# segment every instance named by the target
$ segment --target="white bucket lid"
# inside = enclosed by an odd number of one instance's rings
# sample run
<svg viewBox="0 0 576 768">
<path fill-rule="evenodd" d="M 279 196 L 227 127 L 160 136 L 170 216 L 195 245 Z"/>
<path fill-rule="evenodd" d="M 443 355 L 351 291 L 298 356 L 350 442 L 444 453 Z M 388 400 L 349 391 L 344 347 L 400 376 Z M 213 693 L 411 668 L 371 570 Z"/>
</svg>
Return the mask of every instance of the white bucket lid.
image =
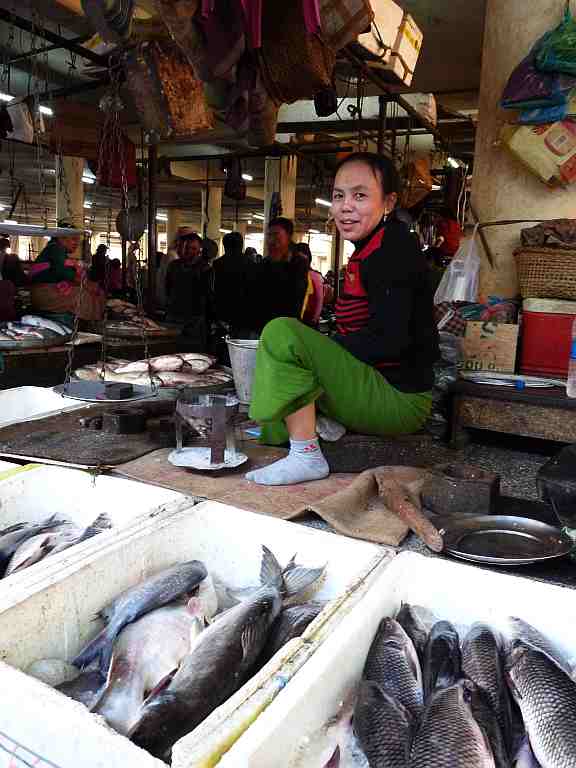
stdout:
<svg viewBox="0 0 576 768">
<path fill-rule="evenodd" d="M 548 299 L 530 298 L 523 301 L 523 311 L 528 312 L 556 314 L 576 315 L 576 301 L 556 300 Z"/>
</svg>

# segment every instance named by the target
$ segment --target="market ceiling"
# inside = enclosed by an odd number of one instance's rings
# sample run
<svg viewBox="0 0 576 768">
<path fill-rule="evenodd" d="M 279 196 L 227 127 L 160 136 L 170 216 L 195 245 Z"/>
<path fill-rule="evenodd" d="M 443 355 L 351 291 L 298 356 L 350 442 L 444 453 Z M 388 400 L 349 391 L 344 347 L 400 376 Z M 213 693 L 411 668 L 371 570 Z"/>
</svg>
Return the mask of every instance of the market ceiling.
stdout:
<svg viewBox="0 0 576 768">
<path fill-rule="evenodd" d="M 89 59 L 56 46 L 51 36 L 58 35 L 80 46 L 89 38 L 91 32 L 82 14 L 80 0 L 30 0 L 17 7 L 13 0 L 0 0 L 0 91 L 17 96 L 44 90 L 58 98 L 68 94 L 70 100 L 96 104 L 105 90 L 99 79 L 106 73 L 94 56 Z M 465 114 L 474 114 L 479 86 L 485 0 L 402 0 L 401 5 L 415 17 L 424 34 L 424 45 L 412 88 L 413 92 L 435 92 L 440 103 L 441 133 L 456 154 L 470 155 L 473 149 L 472 125 L 452 113 L 463 109 Z M 42 216 L 53 190 L 48 183 L 40 190 L 37 153 L 24 147 L 0 153 L 0 204 L 9 206 L 14 194 L 14 171 L 26 188 L 31 219 Z M 296 103 L 281 110 L 278 140 L 286 142 L 291 134 L 319 131 L 311 103 Z M 200 203 L 200 183 L 191 184 L 187 173 L 188 182 L 181 178 L 165 179 L 160 184 L 160 207 L 197 207 Z M 263 179 L 263 162 L 261 158 L 244 160 L 245 169 L 255 180 L 249 184 L 249 199 L 240 206 L 247 218 L 261 202 L 261 186 Z M 214 156 L 222 152 L 222 148 L 206 142 L 166 146 L 160 151 L 172 160 L 193 157 Z M 297 204 L 300 213 L 313 221 L 324 212 L 310 209 L 310 185 L 315 170 L 301 163 Z M 357 124 L 341 109 L 340 117 L 327 119 L 321 127 L 327 139 L 355 135 Z M 431 149 L 435 138 L 416 129 L 404 111 L 394 105 L 391 109 L 401 129 L 406 126 L 411 133 L 411 147 Z M 100 225 L 107 217 L 111 201 L 99 191 L 93 190 L 91 215 Z M 366 99 L 363 116 L 367 126 L 372 125 L 377 114 L 376 100 Z M 154 0 L 138 1 L 140 17 L 145 18 L 154 12 Z M 24 23 L 15 27 L 7 21 L 11 13 L 16 13 Z M 235 204 L 226 206 L 225 218 L 232 219 L 236 215 Z M 378 93 L 375 88 L 368 86 L 367 95 Z M 24 29 L 27 21 L 33 33 Z M 40 38 L 45 30 L 49 40 Z M 227 146 L 234 149 L 235 142 L 230 141 Z M 30 51 L 43 51 L 31 57 Z"/>
</svg>

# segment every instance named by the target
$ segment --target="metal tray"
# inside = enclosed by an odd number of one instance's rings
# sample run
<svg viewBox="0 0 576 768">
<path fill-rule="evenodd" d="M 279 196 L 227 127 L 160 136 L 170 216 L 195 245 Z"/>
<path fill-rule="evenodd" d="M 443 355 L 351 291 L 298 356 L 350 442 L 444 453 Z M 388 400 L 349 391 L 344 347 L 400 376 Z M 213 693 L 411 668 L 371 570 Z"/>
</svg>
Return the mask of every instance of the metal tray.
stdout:
<svg viewBox="0 0 576 768">
<path fill-rule="evenodd" d="M 462 518 L 440 517 L 433 521 L 444 537 L 444 552 L 457 558 L 478 563 L 506 566 L 526 565 L 562 557 L 570 553 L 573 544 L 562 537 L 560 530 L 542 522 L 526 518 L 510 516 L 486 515 Z"/>
<path fill-rule="evenodd" d="M 59 347 L 67 345 L 72 339 L 72 335 L 63 335 L 53 339 L 44 339 L 34 338 L 19 340 L 0 340 L 0 351 L 25 351 L 29 349 L 48 349 L 52 347 Z"/>
</svg>

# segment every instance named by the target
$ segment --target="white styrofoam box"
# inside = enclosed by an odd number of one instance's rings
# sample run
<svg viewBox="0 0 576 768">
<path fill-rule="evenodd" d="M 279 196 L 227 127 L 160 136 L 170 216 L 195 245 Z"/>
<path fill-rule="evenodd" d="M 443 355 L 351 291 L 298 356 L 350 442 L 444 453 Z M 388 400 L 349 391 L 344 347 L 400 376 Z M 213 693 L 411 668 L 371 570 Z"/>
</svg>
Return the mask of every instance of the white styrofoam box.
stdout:
<svg viewBox="0 0 576 768">
<path fill-rule="evenodd" d="M 169 504 L 185 500 L 190 506 L 191 500 L 183 494 L 162 488 L 124 479 L 102 475 L 96 476 L 84 471 L 54 466 L 31 464 L 20 466 L 6 463 L 6 467 L 0 467 L 0 529 L 21 522 L 38 522 L 52 515 L 83 526 L 89 524 L 101 513 L 107 513 L 113 528 L 100 534 L 96 538 L 110 536 L 116 528 L 128 525 L 140 516 L 155 516 Z M 77 550 L 78 545 L 45 559 L 34 565 L 0 581 L 0 591 L 10 581 L 29 577 L 39 569 L 59 569 L 62 558 L 69 558 Z M 90 539 L 78 546 L 83 554 L 90 545 Z"/>
<path fill-rule="evenodd" d="M 0 475 L 5 471 L 12 469 L 14 469 L 17 465 L 11 462 L 0 460 Z"/>
<path fill-rule="evenodd" d="M 536 582 L 523 578 L 499 574 L 466 565 L 410 553 L 402 553 L 384 567 L 363 596 L 340 623 L 337 632 L 329 636 L 305 665 L 218 764 L 218 768 L 289 768 L 303 739 L 317 733 L 339 709 L 340 704 L 354 689 L 361 676 L 367 654 L 378 625 L 384 616 L 394 616 L 403 601 L 430 609 L 438 619 L 452 620 L 460 631 L 476 621 L 485 621 L 502 630 L 509 615 L 523 618 L 560 645 L 570 655 L 575 654 L 574 629 L 576 621 L 576 596 L 572 590 Z"/>
<path fill-rule="evenodd" d="M 140 519 L 104 542 L 93 539 L 90 551 L 82 557 L 63 560 L 58 571 L 16 584 L 10 591 L 0 591 L 0 674 L 12 693 L 0 701 L 0 738 L 23 746 L 24 754 L 35 753 L 59 768 L 129 768 L 153 768 L 162 764 L 112 731 L 98 717 L 46 685 L 23 674 L 30 663 L 41 658 L 72 658 L 99 629 L 99 622 L 93 619 L 99 610 L 121 592 L 166 567 L 193 558 L 201 559 L 213 573 L 234 587 L 258 583 L 262 544 L 266 544 L 283 563 L 298 552 L 298 561 L 305 565 L 327 564 L 327 574 L 316 598 L 346 603 L 390 555 L 390 550 L 244 511 L 215 502 L 205 502 L 194 507 L 176 506 L 152 519 Z M 234 715 L 229 702 L 248 699 L 241 691 L 212 715 L 217 726 Z M 257 685 L 264 685 L 279 666 L 275 658 L 257 676 Z M 175 753 L 172 765 L 178 768 L 195 768 L 215 762 L 186 763 Z M 238 725 L 233 735 L 227 733 L 227 747 L 242 734 L 249 722 Z M 0 750 L 0 768 L 27 764 L 14 762 Z M 253 720 L 262 704 L 259 699 L 247 720 Z M 338 618 L 332 603 L 327 610 L 332 622 Z M 184 738 L 194 741 L 194 733 Z"/>
<path fill-rule="evenodd" d="M 71 411 L 86 408 L 86 403 L 62 396 L 49 388 L 30 386 L 24 386 L 0 391 L 0 427 Z"/>
<path fill-rule="evenodd" d="M 374 19 L 370 31 L 358 36 L 357 42 L 368 56 L 383 60 L 387 60 L 398 39 L 399 32 L 404 19 L 404 10 L 393 0 L 370 0 L 374 14 Z"/>
</svg>

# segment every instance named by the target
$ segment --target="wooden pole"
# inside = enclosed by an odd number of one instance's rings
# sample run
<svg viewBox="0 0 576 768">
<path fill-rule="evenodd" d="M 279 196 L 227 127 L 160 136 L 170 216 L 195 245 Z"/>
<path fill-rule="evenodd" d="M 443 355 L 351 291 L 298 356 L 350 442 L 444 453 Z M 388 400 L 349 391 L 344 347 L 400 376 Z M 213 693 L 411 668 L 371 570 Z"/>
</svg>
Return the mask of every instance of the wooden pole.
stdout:
<svg viewBox="0 0 576 768">
<path fill-rule="evenodd" d="M 148 246 L 147 277 L 148 299 L 147 303 L 149 308 L 153 309 L 156 303 L 155 299 L 156 295 L 155 289 L 156 277 L 157 228 L 156 227 L 157 203 L 157 188 L 156 184 L 157 168 L 157 146 L 153 144 L 148 147 L 148 235 L 147 242 Z"/>
</svg>

